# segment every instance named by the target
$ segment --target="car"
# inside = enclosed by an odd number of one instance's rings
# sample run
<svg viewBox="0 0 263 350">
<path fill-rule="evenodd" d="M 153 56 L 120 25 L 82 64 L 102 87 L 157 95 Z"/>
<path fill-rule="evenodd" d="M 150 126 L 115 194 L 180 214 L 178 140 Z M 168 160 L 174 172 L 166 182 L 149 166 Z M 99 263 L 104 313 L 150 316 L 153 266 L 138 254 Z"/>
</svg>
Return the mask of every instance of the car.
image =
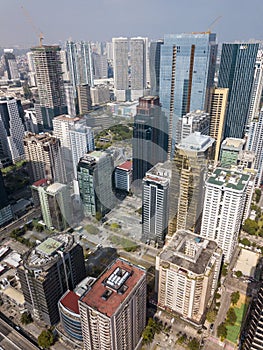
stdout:
<svg viewBox="0 0 263 350">
<path fill-rule="evenodd" d="M 212 323 L 209 328 L 210 330 L 211 331 L 212 331 L 214 327 L 214 323 Z"/>
</svg>

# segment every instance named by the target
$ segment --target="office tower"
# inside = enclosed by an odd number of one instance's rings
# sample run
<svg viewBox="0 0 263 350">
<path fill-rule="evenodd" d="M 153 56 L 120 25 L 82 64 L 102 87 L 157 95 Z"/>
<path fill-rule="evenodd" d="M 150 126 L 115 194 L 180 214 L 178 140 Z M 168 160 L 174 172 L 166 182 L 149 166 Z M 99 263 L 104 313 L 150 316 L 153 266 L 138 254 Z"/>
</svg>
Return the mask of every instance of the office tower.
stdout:
<svg viewBox="0 0 263 350">
<path fill-rule="evenodd" d="M 143 179 L 142 216 L 142 241 L 144 242 L 157 244 L 159 247 L 163 246 L 168 229 L 168 221 L 170 194 L 171 166 L 171 162 L 167 161 L 166 163 L 159 163 L 147 172 L 146 173 Z"/>
<path fill-rule="evenodd" d="M 250 175 L 235 171 L 219 168 L 217 168 L 205 183 L 205 193 L 201 231 L 201 236 L 205 238 L 215 240 L 223 251 L 225 262 L 230 262 L 232 256 L 238 242 L 238 236 L 243 217 Z"/>
<path fill-rule="evenodd" d="M 202 135 L 197 132 L 183 139 L 181 143 L 175 147 L 175 151 L 174 158 L 172 162 L 172 175 L 170 188 L 170 192 L 173 194 L 170 198 L 169 231 L 170 236 L 178 229 L 187 229 L 196 232 L 200 232 L 200 227 L 202 216 L 204 192 L 204 185 L 208 170 L 209 162 L 213 158 L 214 150 L 214 139 L 206 135 Z"/>
<path fill-rule="evenodd" d="M 68 64 L 67 55 L 67 51 L 65 50 L 61 50 L 60 53 L 60 58 L 62 65 L 62 72 L 63 80 L 64 82 L 68 82 L 70 79 Z"/>
<path fill-rule="evenodd" d="M 254 116 L 258 115 L 259 112 L 261 107 L 261 99 L 263 87 L 263 50 L 258 50 L 254 71 L 254 77 L 252 89 L 251 94 L 250 103 L 248 112 L 247 125 L 249 126 Z"/>
<path fill-rule="evenodd" d="M 33 53 L 36 74 L 36 79 L 40 102 L 41 111 L 44 129 L 53 129 L 52 121 L 55 116 L 67 113 L 67 109 L 66 105 L 61 63 L 60 58 L 60 46 L 41 46 L 30 48 Z"/>
<path fill-rule="evenodd" d="M 75 117 L 76 115 L 76 108 L 75 95 L 73 87 L 71 83 L 64 83 L 65 94 L 65 98 L 67 107 L 68 114 L 71 116 Z"/>
<path fill-rule="evenodd" d="M 263 178 L 263 109 L 261 109 L 260 113 L 254 117 L 250 125 L 246 147 L 247 150 L 252 151 L 255 153 L 255 169 L 257 169 L 257 173 L 255 181 L 255 185 L 258 187 L 262 184 Z"/>
<path fill-rule="evenodd" d="M 38 183 L 32 184 L 32 189 L 38 192 L 39 199 L 43 220 L 45 224 L 49 229 L 54 228 L 59 231 L 63 231 L 72 225 L 72 208 L 70 195 L 70 191 L 67 185 L 56 183 L 49 185 L 48 184 L 44 186 Z"/>
<path fill-rule="evenodd" d="M 72 154 L 70 134 L 70 129 L 75 127 L 73 126 L 78 123 L 81 119 L 80 117 L 75 117 L 68 115 L 60 115 L 62 116 L 55 117 L 53 121 L 53 125 L 54 129 L 53 133 L 54 137 L 55 137 L 60 140 L 61 149 L 64 162 L 66 170 L 67 178 L 68 181 L 72 180 L 73 176 L 73 167 Z"/>
<path fill-rule="evenodd" d="M 92 52 L 92 56 L 91 54 L 92 59 L 93 73 L 94 79 L 100 79 L 107 78 L 108 76 L 108 68 L 107 59 L 106 55 L 100 54 L 99 54 L 96 52 Z"/>
<path fill-rule="evenodd" d="M 150 79 L 151 95 L 155 96 L 159 96 L 160 78 L 160 70 L 161 50 L 161 46 L 164 44 L 163 40 L 157 40 L 159 41 L 154 41 L 150 42 L 149 57 L 150 75 Z"/>
<path fill-rule="evenodd" d="M 13 219 L 13 215 L 11 207 L 9 203 L 7 194 L 6 192 L 2 174 L 1 170 L 0 172 L 0 215 L 0 227 L 8 223 Z"/>
<path fill-rule="evenodd" d="M 88 154 L 81 158 L 78 164 L 77 171 L 79 189 L 80 197 L 82 201 L 83 209 L 85 216 L 100 214 L 103 216 L 113 208 L 115 204 L 115 197 L 112 191 L 112 175 L 114 170 L 113 165 L 113 159 L 108 153 L 104 152 L 95 151 L 89 154 Z"/>
<path fill-rule="evenodd" d="M 76 93 L 76 86 L 80 84 L 79 65 L 78 54 L 77 45 L 76 43 L 71 41 L 67 41 L 66 44 L 66 48 L 69 72 L 70 81 L 72 84 L 74 89 L 75 95 Z"/>
<path fill-rule="evenodd" d="M 77 91 L 79 110 L 79 114 L 83 115 L 84 114 L 88 114 L 92 109 L 92 103 L 90 90 L 90 86 L 87 84 L 85 85 L 81 85 L 77 86 Z"/>
<path fill-rule="evenodd" d="M 221 142 L 223 141 L 224 127 L 226 113 L 228 94 L 228 88 L 211 88 L 209 98 L 208 109 L 208 113 L 210 116 L 210 131 L 209 135 L 216 140 L 215 149 L 215 153 L 214 160 L 217 162 L 219 158 Z"/>
<path fill-rule="evenodd" d="M 158 280 L 158 306 L 170 312 L 175 312 L 182 316 L 185 320 L 199 324 L 204 321 L 204 316 L 212 301 L 217 285 L 222 257 L 222 251 L 214 241 L 202 238 L 186 230 L 179 230 L 174 235 L 168 245 L 164 247 L 160 254 L 156 257 L 156 268 Z"/>
<path fill-rule="evenodd" d="M 106 55 L 108 60 L 112 61 L 113 59 L 113 43 L 111 42 L 106 42 Z"/>
<path fill-rule="evenodd" d="M 73 169 L 74 179 L 77 179 L 77 167 L 81 157 L 82 157 L 87 153 L 94 151 L 95 147 L 94 140 L 94 136 L 92 128 L 87 126 L 83 122 L 79 122 L 70 128 L 69 132 L 71 148 Z"/>
<path fill-rule="evenodd" d="M 91 100 L 92 102 L 92 106 L 97 106 L 105 104 L 110 101 L 110 93 L 109 88 L 107 85 L 101 84 L 96 86 L 95 86 L 90 89 Z"/>
<path fill-rule="evenodd" d="M 210 125 L 210 116 L 209 114 L 204 112 L 204 111 L 197 110 L 186 114 L 178 119 L 176 141 L 176 143 L 180 143 L 181 141 L 192 133 L 197 132 L 199 132 L 204 135 L 209 135 Z"/>
<path fill-rule="evenodd" d="M 130 350 L 139 349 L 141 344 L 141 335 L 146 323 L 146 272 L 143 268 L 133 265 L 127 261 L 118 258 L 97 280 L 91 287 L 84 296 L 80 297 L 79 306 L 82 326 L 83 344 L 85 350 L 92 349 L 106 349 L 117 350 L 121 349 Z"/>
<path fill-rule="evenodd" d="M 244 325 L 243 330 L 243 336 L 241 339 L 242 347 L 239 347 L 243 350 L 259 350 L 263 349 L 263 343 L 262 338 L 263 326 L 262 328 L 263 320 L 263 289 L 262 285 L 259 291 L 253 301 Z"/>
<path fill-rule="evenodd" d="M 229 168 L 233 165 L 237 165 L 237 160 L 241 151 L 244 149 L 245 141 L 244 139 L 232 138 L 227 138 L 222 142 L 221 146 L 220 157 L 220 167 L 225 168 Z"/>
<path fill-rule="evenodd" d="M 7 74 L 7 78 L 10 80 L 19 80 L 20 78 L 20 77 L 16 60 L 16 58 L 13 52 L 13 49 L 4 49 L 4 57 L 5 67 Z"/>
<path fill-rule="evenodd" d="M 34 134 L 29 132 L 25 135 L 24 142 L 25 156 L 28 163 L 29 172 L 31 181 L 34 182 L 45 178 L 53 182 L 66 183 L 66 178 L 65 167 L 63 159 L 61 147 L 60 140 L 54 137 L 48 133 Z"/>
<path fill-rule="evenodd" d="M 164 43 L 161 48 L 160 86 L 160 101 L 165 112 L 169 123 L 169 134 L 170 140 L 168 154 L 173 153 L 172 146 L 174 144 L 176 136 L 176 126 L 178 118 L 194 110 L 206 110 L 209 90 L 213 85 L 217 53 L 216 34 L 208 33 L 198 33 L 196 34 L 173 34 L 164 36 Z"/>
<path fill-rule="evenodd" d="M 131 100 L 137 100 L 144 95 L 144 91 L 147 85 L 146 78 L 146 60 L 148 39 L 146 38 L 136 37 L 138 38 L 131 38 L 130 41 L 130 82 L 131 96 Z"/>
<path fill-rule="evenodd" d="M 129 192 L 131 188 L 132 178 L 132 163 L 131 161 L 127 161 L 119 165 L 115 168 L 114 177 L 115 175 L 115 188 L 121 190 L 128 192 Z"/>
<path fill-rule="evenodd" d="M 220 65 L 218 83 L 219 88 L 229 88 L 228 101 L 228 105 L 224 133 L 224 138 L 230 137 L 237 138 L 243 138 L 247 121 L 250 103 L 254 74 L 254 69 L 256 61 L 259 44 L 249 44 L 244 43 L 240 44 L 223 44 L 222 48 Z"/>
<path fill-rule="evenodd" d="M 133 141 L 133 181 L 138 180 L 138 184 L 139 186 L 146 172 L 159 162 L 163 162 L 167 160 L 167 132 L 166 119 L 162 111 L 158 97 L 149 96 L 147 97 L 143 97 L 139 99 L 139 104 L 137 107 L 137 113 L 134 118 Z"/>
<path fill-rule="evenodd" d="M 128 38 L 112 38 L 113 46 L 113 58 L 114 80 L 114 91 L 115 97 L 117 101 L 124 101 L 128 100 L 129 79 L 128 78 Z"/>
<path fill-rule="evenodd" d="M 55 325 L 59 320 L 58 302 L 61 297 L 68 289 L 72 290 L 85 276 L 85 269 L 83 251 L 82 247 L 74 242 L 73 236 L 66 234 L 60 234 L 49 238 L 26 253 L 20 266 L 17 269 L 18 274 L 25 300 L 26 307 L 35 319 L 42 321 L 49 325 Z"/>
<path fill-rule="evenodd" d="M 25 109 L 24 119 L 25 121 L 24 126 L 26 131 L 34 133 L 39 133 L 39 129 L 37 117 L 36 112 L 34 108 L 30 108 L 26 110 Z"/>
<path fill-rule="evenodd" d="M 0 97 L 0 155 L 1 159 L 7 158 L 14 163 L 22 159 L 25 157 L 23 145 L 23 139 L 25 131 L 24 124 L 24 120 L 23 111 L 20 100 L 17 100 L 12 97 Z"/>
</svg>

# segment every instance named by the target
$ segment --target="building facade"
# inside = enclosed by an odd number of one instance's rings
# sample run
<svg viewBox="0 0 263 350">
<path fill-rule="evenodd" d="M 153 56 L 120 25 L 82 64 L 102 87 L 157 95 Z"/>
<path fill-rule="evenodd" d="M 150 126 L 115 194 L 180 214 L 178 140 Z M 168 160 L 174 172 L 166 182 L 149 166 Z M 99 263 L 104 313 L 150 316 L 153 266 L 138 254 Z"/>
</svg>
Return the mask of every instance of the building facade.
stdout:
<svg viewBox="0 0 263 350">
<path fill-rule="evenodd" d="M 231 168 L 231 166 L 233 166 L 237 165 L 237 161 L 241 152 L 244 149 L 245 141 L 244 139 L 232 138 L 227 138 L 222 142 L 221 146 L 220 155 L 220 166 L 223 168 Z"/>
<path fill-rule="evenodd" d="M 2 172 L 0 170 L 0 199 L 1 197 L 0 206 L 0 227 L 8 223 L 13 219 L 13 215 L 12 211 L 11 206 L 9 203 L 7 194 L 5 188 Z"/>
<path fill-rule="evenodd" d="M 149 56 L 150 75 L 150 79 L 151 95 L 154 96 L 159 96 L 160 78 L 160 71 L 161 51 L 161 47 L 164 43 L 162 39 L 157 41 L 150 41 Z"/>
<path fill-rule="evenodd" d="M 128 55 L 129 45 L 128 38 L 124 38 L 120 37 L 120 38 L 112 38 L 113 48 L 113 58 L 114 80 L 114 89 L 115 97 L 117 101 L 123 102 L 129 99 L 128 96 L 129 83 L 128 74 Z"/>
<path fill-rule="evenodd" d="M 114 177 L 115 175 L 115 188 L 121 190 L 128 192 L 129 192 L 131 188 L 132 178 L 132 163 L 131 161 L 127 161 L 119 165 L 115 168 Z"/>
</svg>

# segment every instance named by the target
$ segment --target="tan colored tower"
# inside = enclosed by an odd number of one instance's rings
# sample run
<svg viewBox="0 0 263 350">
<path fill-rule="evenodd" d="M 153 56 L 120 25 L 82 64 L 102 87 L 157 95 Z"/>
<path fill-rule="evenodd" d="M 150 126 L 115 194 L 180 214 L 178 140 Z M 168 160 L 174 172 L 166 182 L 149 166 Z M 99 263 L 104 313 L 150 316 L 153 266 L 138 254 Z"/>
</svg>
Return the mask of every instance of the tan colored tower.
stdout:
<svg viewBox="0 0 263 350">
<path fill-rule="evenodd" d="M 210 121 L 210 136 L 216 140 L 215 150 L 215 154 L 214 158 L 216 162 L 219 159 L 220 147 L 223 137 L 224 128 L 226 112 L 228 96 L 229 89 L 225 88 L 212 88 L 210 94 L 210 99 L 209 103 L 208 112 L 211 118 Z"/>
</svg>

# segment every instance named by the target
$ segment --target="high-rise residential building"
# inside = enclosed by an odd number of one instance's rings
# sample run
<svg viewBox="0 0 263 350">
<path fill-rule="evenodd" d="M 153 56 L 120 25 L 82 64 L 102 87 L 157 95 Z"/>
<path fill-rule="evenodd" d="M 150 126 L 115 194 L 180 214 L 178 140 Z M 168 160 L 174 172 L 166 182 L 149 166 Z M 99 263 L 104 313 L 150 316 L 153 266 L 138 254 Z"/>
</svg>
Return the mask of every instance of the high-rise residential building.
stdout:
<svg viewBox="0 0 263 350">
<path fill-rule="evenodd" d="M 204 135 L 209 135 L 210 125 L 210 115 L 208 114 L 203 111 L 198 110 L 188 113 L 182 117 L 179 118 L 176 130 L 177 132 L 176 139 L 176 143 L 180 143 L 181 141 L 192 133 L 197 132 L 199 132 Z"/>
<path fill-rule="evenodd" d="M 20 75 L 19 73 L 15 55 L 13 52 L 13 49 L 4 49 L 4 57 L 5 67 L 7 74 L 7 78 L 10 80 L 18 80 L 20 79 Z"/>
<path fill-rule="evenodd" d="M 94 79 L 100 79 L 107 78 L 108 76 L 108 69 L 107 56 L 102 54 L 98 54 L 98 53 L 93 51 L 91 56 L 92 58 L 92 63 L 94 75 Z"/>
<path fill-rule="evenodd" d="M 144 242 L 157 244 L 159 246 L 163 246 L 168 229 L 170 190 L 171 168 L 171 162 L 167 161 L 166 163 L 159 163 L 156 165 L 146 173 L 143 179 L 142 216 L 142 241 Z"/>
<path fill-rule="evenodd" d="M 88 114 L 92 109 L 92 103 L 90 90 L 90 86 L 87 84 L 83 85 L 78 85 L 77 87 L 77 91 L 79 110 L 79 114 L 83 115 L 84 114 Z"/>
<path fill-rule="evenodd" d="M 84 122 L 79 122 L 74 125 L 74 127 L 71 127 L 69 132 L 71 148 L 73 169 L 74 179 L 77 179 L 77 167 L 80 160 L 85 154 L 94 151 L 95 147 L 94 140 L 94 136 L 93 131 L 91 127 L 86 126 Z"/>
<path fill-rule="evenodd" d="M 44 128 L 49 129 L 53 129 L 53 125 L 52 122 L 54 117 L 63 114 L 67 113 L 67 109 L 65 95 L 62 72 L 62 66 L 60 58 L 60 46 L 46 46 L 42 46 L 30 48 L 33 53 L 36 75 L 36 79 L 38 90 L 42 117 Z"/>
<path fill-rule="evenodd" d="M 238 236 L 243 218 L 247 195 L 249 181 L 251 175 L 235 171 L 219 168 L 217 168 L 206 182 L 201 231 L 201 236 L 208 239 L 215 240 L 223 251 L 225 262 L 229 262 L 238 243 Z"/>
<path fill-rule="evenodd" d="M 209 136 L 196 132 L 183 139 L 180 144 L 176 146 L 174 157 L 172 161 L 172 173 L 170 191 L 172 194 L 170 198 L 169 233 L 171 236 L 177 229 L 188 229 L 199 233 L 201 223 L 203 206 L 204 192 L 204 186 L 208 170 L 209 162 L 213 158 L 214 150 L 214 140 Z"/>
<path fill-rule="evenodd" d="M 254 76 L 254 72 L 257 55 L 259 44 L 244 43 L 234 44 L 223 44 L 222 48 L 218 82 L 218 88 L 229 88 L 228 101 L 228 105 L 224 131 L 224 137 L 243 138 L 246 126 L 248 115 L 251 97 Z"/>
<path fill-rule="evenodd" d="M 73 168 L 72 153 L 71 144 L 70 133 L 69 133 L 71 128 L 74 128 L 74 125 L 80 122 L 81 118 L 79 117 L 74 117 L 70 115 L 60 115 L 62 116 L 55 117 L 53 121 L 53 129 L 54 127 L 53 133 L 54 137 L 55 137 L 60 140 L 61 149 L 64 162 L 66 170 L 67 179 L 68 181 L 72 180 L 73 176 Z"/>
<path fill-rule="evenodd" d="M 147 38 L 138 37 L 136 38 L 130 38 L 130 75 L 131 73 L 130 82 L 131 96 L 131 100 L 137 100 L 144 95 L 144 91 L 147 85 L 146 78 L 146 64 L 147 60 L 148 40 Z"/>
<path fill-rule="evenodd" d="M 263 88 L 263 50 L 259 50 L 257 54 L 256 62 L 255 64 L 254 77 L 252 89 L 251 93 L 250 104 L 248 112 L 247 123 L 249 127 L 250 123 L 254 117 L 255 116 L 257 116 L 260 110 L 261 106 L 261 99 Z"/>
<path fill-rule="evenodd" d="M 77 171 L 79 189 L 80 197 L 82 201 L 84 216 L 100 214 L 103 216 L 113 208 L 115 204 L 115 197 L 112 190 L 113 180 L 113 170 L 114 172 L 113 161 L 111 155 L 105 152 L 94 151 L 81 158 L 78 164 Z"/>
<path fill-rule="evenodd" d="M 64 83 L 65 94 L 65 98 L 67 107 L 67 111 L 69 115 L 75 117 L 76 115 L 76 106 L 74 89 L 72 84 L 70 83 Z"/>
<path fill-rule="evenodd" d="M 114 90 L 115 96 L 117 101 L 124 101 L 128 100 L 129 79 L 128 78 L 128 55 L 129 45 L 128 38 L 112 38 L 113 48 L 113 58 L 114 80 Z"/>
<path fill-rule="evenodd" d="M 79 305 L 82 326 L 83 344 L 85 350 L 96 349 L 106 349 L 117 350 L 121 349 L 132 350 L 136 350 L 140 348 L 141 344 L 141 336 L 146 323 L 146 272 L 143 268 L 134 265 L 122 259 L 117 259 L 97 280 L 85 294 L 80 298 Z"/>
<path fill-rule="evenodd" d="M 68 289 L 72 290 L 86 275 L 85 270 L 83 251 L 82 247 L 74 242 L 73 236 L 66 234 L 60 234 L 53 237 L 49 237 L 43 242 L 29 251 L 24 257 L 17 270 L 25 300 L 26 307 L 35 319 L 42 321 L 49 325 L 55 325 L 59 320 L 58 301 Z"/>
<path fill-rule="evenodd" d="M 161 48 L 160 86 L 160 101 L 165 112 L 169 123 L 169 135 L 170 139 L 168 152 L 170 156 L 173 152 L 173 147 L 176 136 L 176 127 L 178 118 L 194 110 L 206 110 L 208 101 L 209 89 L 213 86 L 217 51 L 216 34 L 212 33 L 199 33 L 195 34 L 173 34 L 164 36 L 164 43 Z"/>
<path fill-rule="evenodd" d="M 114 176 L 115 180 L 115 188 L 121 190 L 128 192 L 129 192 L 131 188 L 132 178 L 132 163 L 131 161 L 127 161 L 119 165 L 115 168 Z"/>
<path fill-rule="evenodd" d="M 30 87 L 34 87 L 36 86 L 35 65 L 34 66 L 33 52 L 29 51 L 31 52 L 27 52 L 27 56 L 28 68 L 29 72 L 28 73 L 28 83 Z"/>
<path fill-rule="evenodd" d="M 246 149 L 255 153 L 255 164 L 254 166 L 256 170 L 257 168 L 257 174 L 255 180 L 255 185 L 259 187 L 262 183 L 263 179 L 263 109 L 262 109 L 259 114 L 255 116 L 250 124 L 246 146 Z"/>
<path fill-rule="evenodd" d="M 45 178 L 53 182 L 66 183 L 66 178 L 65 165 L 63 159 L 61 147 L 60 140 L 54 137 L 48 133 L 43 133 L 39 134 L 27 133 L 24 139 L 25 156 L 28 163 L 29 170 L 31 181 L 34 182 Z"/>
<path fill-rule="evenodd" d="M 23 139 L 25 131 L 24 124 L 24 114 L 23 109 L 21 105 L 21 101 L 16 99 L 12 97 L 0 97 L 0 158 L 3 159 L 8 158 L 11 162 L 15 163 L 15 162 L 25 158 L 25 154 L 23 146 Z"/>
<path fill-rule="evenodd" d="M 92 106 L 97 106 L 105 104 L 110 101 L 110 94 L 109 87 L 106 85 L 102 84 L 94 86 L 90 90 L 91 99 L 92 103 Z"/>
<path fill-rule="evenodd" d="M 161 47 L 164 43 L 163 40 L 157 40 L 159 41 L 154 41 L 150 42 L 149 55 L 150 76 L 151 95 L 155 96 L 159 96 L 160 78 L 160 69 L 161 51 Z"/>
<path fill-rule="evenodd" d="M 62 65 L 62 69 L 63 79 L 64 82 L 69 82 L 70 80 L 69 69 L 68 67 L 67 52 L 66 50 L 61 50 L 60 53 L 60 57 Z"/>
<path fill-rule="evenodd" d="M 219 158 L 220 150 L 221 143 L 223 139 L 224 130 L 224 126 L 226 114 L 228 94 L 228 88 L 211 88 L 209 98 L 208 109 L 208 113 L 210 116 L 210 130 L 209 135 L 216 140 L 215 149 L 215 153 L 214 160 L 217 162 Z"/>
<path fill-rule="evenodd" d="M 179 230 L 174 235 L 168 245 L 164 247 L 160 254 L 156 257 L 156 266 L 158 286 L 158 306 L 170 312 L 178 313 L 187 321 L 193 322 L 197 324 L 203 323 L 205 314 L 211 304 L 217 285 L 222 257 L 222 251 L 214 241 L 202 238 L 186 230 Z"/>
<path fill-rule="evenodd" d="M 251 306 L 243 328 L 243 335 L 241 338 L 242 347 L 241 345 L 241 350 L 259 350 L 263 349 L 263 342 L 262 338 L 263 326 L 262 327 L 263 321 L 263 288 L 262 285 L 253 301 Z"/>
<path fill-rule="evenodd" d="M 38 192 L 39 201 L 41 209 L 43 220 L 45 224 L 49 229 L 54 228 L 59 231 L 63 231 L 72 225 L 72 207 L 71 203 L 70 190 L 67 185 L 62 184 L 58 183 L 54 183 L 50 185 L 37 182 L 32 185 L 32 189 Z"/>
<path fill-rule="evenodd" d="M 240 152 L 244 149 L 245 141 L 244 139 L 232 138 L 227 138 L 222 142 L 221 146 L 220 157 L 220 167 L 225 168 L 231 168 L 231 166 L 237 165 L 237 162 Z"/>
<path fill-rule="evenodd" d="M 0 227 L 8 223 L 13 219 L 13 215 L 12 211 L 11 206 L 9 203 L 7 194 L 6 192 L 2 174 L 1 170 L 0 173 L 0 199 L 1 197 L 0 204 Z"/>
<path fill-rule="evenodd" d="M 166 119 L 163 113 L 158 97 L 148 96 L 139 99 L 139 104 L 137 107 L 137 113 L 134 118 L 133 141 L 133 181 L 138 180 L 138 185 L 141 185 L 141 181 L 145 175 L 146 172 L 159 162 L 163 162 L 167 160 L 167 128 Z"/>
</svg>

